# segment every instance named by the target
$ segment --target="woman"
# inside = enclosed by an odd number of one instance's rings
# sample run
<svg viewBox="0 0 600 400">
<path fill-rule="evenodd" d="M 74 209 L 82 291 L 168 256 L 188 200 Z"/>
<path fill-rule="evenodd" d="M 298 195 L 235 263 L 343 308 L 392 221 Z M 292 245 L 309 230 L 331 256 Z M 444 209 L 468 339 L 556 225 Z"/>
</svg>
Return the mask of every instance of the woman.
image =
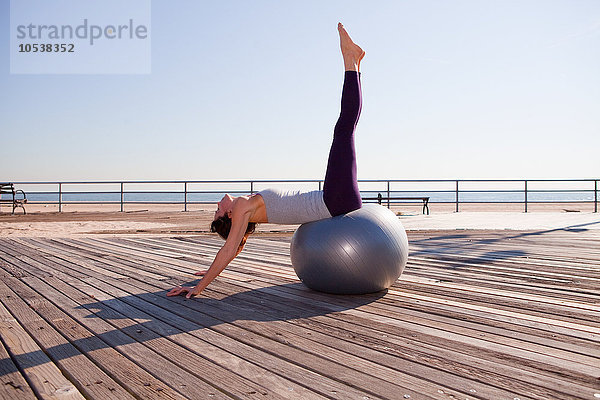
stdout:
<svg viewBox="0 0 600 400">
<path fill-rule="evenodd" d="M 208 270 L 195 274 L 204 276 L 195 287 L 177 287 L 170 291 L 166 296 L 175 296 L 186 293 L 187 298 L 197 295 L 209 285 L 241 251 L 248 237 L 254 230 L 256 223 L 300 224 L 343 214 L 359 209 L 362 205 L 361 198 L 357 183 L 354 137 L 354 133 L 361 109 L 361 93 L 359 67 L 365 52 L 353 42 L 340 22 L 338 28 L 345 70 L 340 116 L 335 126 L 333 142 L 330 150 L 323 191 L 301 192 L 288 192 L 271 189 L 264 190 L 252 196 L 233 197 L 228 194 L 220 201 L 210 231 L 219 233 L 226 241 Z"/>
</svg>

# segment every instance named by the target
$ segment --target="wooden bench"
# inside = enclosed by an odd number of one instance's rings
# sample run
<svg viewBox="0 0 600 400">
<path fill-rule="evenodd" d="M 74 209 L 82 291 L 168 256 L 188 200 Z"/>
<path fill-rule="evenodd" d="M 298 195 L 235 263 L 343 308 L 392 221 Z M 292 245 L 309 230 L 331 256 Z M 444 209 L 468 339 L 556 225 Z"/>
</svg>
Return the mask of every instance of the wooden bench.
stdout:
<svg viewBox="0 0 600 400">
<path fill-rule="evenodd" d="M 15 190 L 13 183 L 0 183 L 0 206 L 3 204 L 8 204 L 12 205 L 12 214 L 14 214 L 16 208 L 20 206 L 23 210 L 23 213 L 26 214 L 26 209 L 25 211 L 24 205 L 27 201 L 26 195 L 23 190 Z M 23 198 L 16 198 L 20 192 Z"/>
<path fill-rule="evenodd" d="M 385 197 L 379 192 L 377 197 L 363 198 L 363 200 L 377 200 L 378 204 L 382 204 L 382 201 L 387 200 L 385 201 L 396 200 L 406 201 L 413 200 L 421 200 L 423 203 L 423 214 L 429 215 L 429 209 L 428 205 L 430 197 Z"/>
</svg>

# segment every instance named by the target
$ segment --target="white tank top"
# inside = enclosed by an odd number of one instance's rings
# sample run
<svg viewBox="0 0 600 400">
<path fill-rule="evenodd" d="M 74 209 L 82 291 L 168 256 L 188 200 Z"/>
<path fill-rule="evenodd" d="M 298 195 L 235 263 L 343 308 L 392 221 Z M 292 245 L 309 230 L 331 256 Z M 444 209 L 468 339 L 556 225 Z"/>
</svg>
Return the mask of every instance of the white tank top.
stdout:
<svg viewBox="0 0 600 400">
<path fill-rule="evenodd" d="M 327 218 L 331 218 L 331 214 L 327 208 L 323 199 L 323 191 L 311 191 L 307 192 L 295 191 L 289 191 L 274 189 L 266 189 L 259 192 L 265 203 L 268 222 L 278 224 L 300 224 Z"/>
</svg>

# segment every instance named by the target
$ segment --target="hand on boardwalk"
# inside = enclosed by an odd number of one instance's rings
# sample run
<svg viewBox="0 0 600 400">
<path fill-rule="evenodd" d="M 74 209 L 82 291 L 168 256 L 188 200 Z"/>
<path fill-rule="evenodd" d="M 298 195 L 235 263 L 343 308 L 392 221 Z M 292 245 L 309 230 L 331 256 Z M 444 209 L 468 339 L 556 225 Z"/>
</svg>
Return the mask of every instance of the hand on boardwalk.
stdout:
<svg viewBox="0 0 600 400">
<path fill-rule="evenodd" d="M 190 287 L 178 286 L 167 293 L 167 296 L 170 297 L 174 296 L 178 296 L 182 294 L 186 294 L 187 292 L 187 298 L 189 298 L 193 295 L 198 294 L 193 292 L 195 288 L 194 287 Z"/>
<path fill-rule="evenodd" d="M 177 296 L 188 293 L 187 294 L 186 298 L 190 298 L 195 295 L 199 294 L 199 291 L 198 293 L 194 293 L 194 291 L 195 287 L 190 287 L 178 286 L 167 293 L 167 297 Z M 200 276 L 204 276 L 209 271 L 207 270 L 202 270 L 197 272 L 193 275 Z"/>
</svg>

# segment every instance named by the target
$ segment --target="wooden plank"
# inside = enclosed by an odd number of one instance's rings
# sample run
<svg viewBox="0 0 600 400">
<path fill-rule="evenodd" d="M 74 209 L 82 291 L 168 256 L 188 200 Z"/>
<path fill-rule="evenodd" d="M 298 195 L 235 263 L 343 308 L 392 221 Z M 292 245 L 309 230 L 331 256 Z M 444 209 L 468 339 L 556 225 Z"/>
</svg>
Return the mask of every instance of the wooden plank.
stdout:
<svg viewBox="0 0 600 400">
<path fill-rule="evenodd" d="M 258 333 L 264 337 L 274 337 L 286 345 L 302 349 L 306 353 L 311 353 L 335 362 L 393 382 L 402 381 L 420 393 L 433 395 L 440 390 L 449 396 L 469 395 L 474 390 L 487 398 L 497 398 L 509 396 L 510 392 L 472 381 L 461 376 L 450 374 L 441 369 L 432 368 L 425 363 L 412 362 L 396 355 L 384 354 L 378 349 L 366 347 L 363 342 L 359 345 L 340 339 L 339 335 L 331 336 L 323 333 L 318 329 L 306 329 L 306 326 L 297 324 L 297 321 L 314 321 L 320 318 L 317 313 L 309 318 L 296 318 L 299 309 L 294 310 L 291 303 L 266 302 L 256 298 L 252 293 L 239 291 L 239 287 L 221 284 L 215 289 L 229 297 L 218 303 L 220 316 L 225 314 L 233 302 L 247 301 L 254 311 L 254 319 L 268 320 L 270 324 L 257 324 L 250 320 L 238 320 L 235 324 Z M 279 321 L 281 313 L 294 313 L 293 317 Z M 273 313 L 273 308 L 279 309 L 280 313 Z M 228 286 L 232 290 L 227 290 L 223 287 Z M 212 290 L 207 295 L 213 295 Z"/>
<path fill-rule="evenodd" d="M 273 376 L 269 377 L 269 374 L 264 371 L 254 371 L 252 376 L 259 376 L 266 381 L 270 381 L 272 385 L 273 390 L 280 390 L 283 395 L 287 398 L 294 398 L 298 396 L 301 398 L 316 398 L 314 393 L 308 391 L 297 384 L 284 379 Z M 225 353 L 219 350 L 222 353 L 215 353 L 216 348 L 208 348 L 205 346 L 197 351 L 206 356 L 207 354 L 218 361 L 223 362 L 228 368 L 232 368 L 232 366 L 241 367 L 241 371 L 247 370 L 250 364 L 245 365 L 239 360 L 229 360 L 234 354 L 229 354 L 228 358 L 225 358 L 224 361 L 220 360 Z M 238 346 L 237 343 L 229 341 L 227 345 L 220 344 L 225 338 L 218 337 L 215 339 L 208 340 L 208 343 L 217 342 L 222 347 L 227 349 L 235 354 L 243 354 L 248 352 Z M 284 375 L 301 376 L 305 378 L 311 375 L 311 372 L 306 370 L 301 373 L 297 372 L 293 373 L 283 365 L 279 365 L 274 361 L 270 363 L 277 366 L 277 369 L 285 371 Z M 256 365 L 265 364 L 269 364 L 269 357 L 268 353 L 261 355 L 253 356 L 253 361 Z M 170 332 L 176 331 L 173 326 L 181 326 L 181 323 L 169 327 Z M 340 394 L 349 390 L 339 386 Z M 335 382 L 328 383 L 335 388 L 338 386 Z M 167 318 L 172 319 L 175 317 L 167 313 Z M 145 304 L 139 308 L 148 308 L 149 304 Z M 200 325 L 190 331 L 202 329 Z M 119 281 L 115 284 L 123 286 L 123 282 Z M 160 300 L 167 301 L 162 295 Z M 276 384 L 277 380 L 281 380 L 281 384 Z M 315 382 L 311 387 L 318 386 Z M 54 284 L 59 286 L 59 281 Z M 249 370 L 256 369 L 254 366 Z M 156 312 L 160 312 L 160 310 L 155 309 Z M 167 332 L 164 328 L 162 332 Z M 185 344 L 189 346 L 190 342 Z M 178 335 L 174 335 L 179 339 Z M 197 345 L 192 348 L 197 348 Z"/>
<path fill-rule="evenodd" d="M 72 276 L 79 276 L 83 270 L 92 270 L 109 275 L 117 279 L 125 279 L 131 274 L 139 275 L 143 277 L 163 279 L 162 275 L 153 274 L 149 276 L 144 274 L 139 274 L 140 271 L 123 263 L 116 261 L 112 261 L 108 258 L 115 258 L 108 253 L 101 256 L 96 255 L 95 251 L 98 248 L 91 246 L 86 250 L 79 248 L 68 241 L 64 242 L 60 239 L 47 240 L 31 239 L 26 239 L 15 239 L 13 244 L 19 244 L 25 249 L 32 247 L 36 248 L 37 254 L 36 259 L 45 262 L 50 262 L 54 264 L 60 264 L 63 260 L 68 259 L 72 264 L 78 266 L 71 271 Z M 112 263 L 120 266 L 119 271 L 111 271 L 107 270 L 102 267 L 104 263 Z M 37 261 L 33 260 L 34 264 Z"/>
<path fill-rule="evenodd" d="M 18 253 L 9 255 L 12 256 L 9 258 L 7 252 L 2 252 L 0 257 L 2 257 L 4 261 L 3 265 L 13 265 L 19 261 L 20 265 L 18 271 L 15 275 L 25 276 L 28 275 L 38 275 L 47 274 L 47 272 L 40 270 L 34 266 L 28 264 L 29 258 L 27 255 L 20 254 Z M 4 243 L 9 243 L 8 241 Z"/>
<path fill-rule="evenodd" d="M 429 297 L 425 298 L 424 296 L 415 294 L 414 296 L 410 293 L 406 294 L 403 292 L 395 290 L 390 290 L 388 293 L 397 295 L 395 299 L 402 297 L 406 300 L 412 301 L 417 297 L 416 303 L 424 303 L 430 305 L 436 304 L 435 297 Z M 520 314 L 520 316 L 526 318 L 524 319 L 514 318 L 514 314 L 509 320 L 513 323 L 521 323 L 536 324 L 540 328 L 546 329 L 549 326 L 545 323 L 536 322 L 536 317 L 528 314 Z M 459 311 L 466 307 L 464 313 L 472 316 L 475 310 L 467 304 L 464 308 L 461 303 L 456 302 L 448 307 L 444 306 L 445 299 L 441 299 L 438 303 L 452 312 Z M 489 318 L 497 317 L 495 313 L 490 313 L 488 308 L 487 312 L 480 312 L 480 316 L 486 316 Z M 583 327 L 584 330 L 593 330 L 596 328 L 580 324 L 576 325 Z M 575 331 L 565 328 L 564 332 L 571 334 L 575 334 Z M 555 324 L 562 325 L 565 323 L 559 320 L 554 320 Z M 555 327 L 552 331 L 553 333 L 557 332 L 558 328 Z M 506 317 L 502 317 L 502 311 L 499 318 L 506 320 Z M 586 333 L 585 338 L 589 339 Z M 529 321 L 533 319 L 533 323 Z M 427 300 L 434 300 L 433 302 Z"/>
<path fill-rule="evenodd" d="M 411 255 L 410 261 L 416 265 L 433 262 L 433 265 L 447 266 L 454 265 L 458 268 L 457 272 L 476 272 L 485 273 L 492 272 L 496 275 L 501 277 L 508 276 L 517 276 L 526 279 L 536 279 L 541 281 L 556 282 L 572 282 L 574 277 L 583 279 L 583 283 L 596 283 L 598 280 L 594 273 L 593 269 L 564 269 L 564 262 L 559 266 L 546 264 L 541 260 L 532 256 L 526 261 L 515 259 L 506 258 L 502 259 L 494 258 L 484 259 L 475 255 L 442 256 L 433 253 L 429 255 Z"/>
<path fill-rule="evenodd" d="M 429 261 L 421 266 L 413 263 L 409 263 L 401 278 L 402 280 L 407 281 L 412 280 L 417 283 L 424 283 L 431 282 L 438 283 L 461 284 L 474 288 L 497 290 L 503 290 L 516 295 L 540 294 L 545 298 L 560 301 L 560 300 L 578 302 L 585 304 L 597 304 L 598 295 L 587 293 L 581 291 L 558 289 L 555 287 L 542 287 L 538 286 L 534 287 L 530 285 L 525 286 L 522 282 L 509 283 L 505 282 L 502 284 L 488 280 L 482 281 L 480 275 L 473 278 L 457 277 L 452 276 L 450 279 L 445 279 L 441 274 L 450 275 L 444 273 L 443 269 L 439 268 L 440 273 L 431 273 L 432 277 L 426 276 L 417 272 L 424 268 L 437 269 L 434 265 L 435 261 Z M 446 270 L 453 267 L 446 265 Z"/>
<path fill-rule="evenodd" d="M 314 319 L 300 319 L 293 322 L 312 328 L 316 331 L 325 333 L 330 336 L 344 339 L 364 347 L 370 347 L 382 352 L 400 357 L 435 368 L 468 378 L 473 382 L 479 382 L 500 387 L 520 393 L 527 393 L 528 396 L 542 398 L 562 398 L 568 396 L 578 396 L 582 398 L 589 396 L 589 391 L 583 390 L 580 385 L 574 385 L 572 381 L 548 376 L 537 371 L 532 371 L 481 357 L 480 352 L 476 351 L 470 353 L 464 349 L 443 346 L 438 343 L 430 344 L 417 337 L 404 337 L 385 331 L 380 331 L 378 336 L 372 329 L 344 321 L 326 322 Z M 471 389 L 474 384 L 468 384 L 469 392 L 476 389 Z"/>
<path fill-rule="evenodd" d="M 557 315 L 564 315 L 567 310 L 571 314 L 575 311 L 569 308 L 565 308 L 564 310 L 555 311 Z M 497 306 L 498 300 L 495 298 L 491 298 L 487 301 L 490 303 L 496 304 Z M 540 311 L 541 315 L 547 315 L 549 310 L 554 310 L 552 309 L 548 309 Z M 595 306 L 588 305 L 584 305 L 583 308 L 587 307 L 589 309 L 595 307 Z M 463 294 L 461 290 L 457 292 L 462 295 L 464 297 L 468 296 L 467 294 Z M 566 317 L 562 317 L 563 321 L 564 319 L 571 320 L 575 320 L 572 318 Z M 591 318 L 590 316 L 592 323 L 591 322 L 592 327 L 594 325 L 592 316 Z M 406 285 L 403 285 L 403 289 L 406 289 Z M 539 307 L 539 304 L 536 304 L 536 307 Z M 484 299 L 486 298 L 482 297 L 480 298 Z M 415 291 L 417 290 L 416 288 Z"/>
<path fill-rule="evenodd" d="M 438 258 L 434 257 L 423 257 L 411 256 L 410 261 L 411 265 L 419 266 L 417 265 L 438 266 L 446 269 L 449 265 L 454 265 L 461 270 L 455 271 L 461 274 L 468 273 L 476 274 L 481 273 L 489 274 L 497 278 L 510 279 L 518 278 L 521 282 L 526 281 L 550 284 L 554 283 L 573 284 L 575 278 L 582 281 L 577 281 L 577 285 L 584 287 L 588 286 L 597 287 L 599 280 L 595 277 L 588 277 L 578 271 L 576 275 L 571 271 L 569 274 L 545 271 L 541 268 L 536 270 L 531 269 L 519 268 L 519 263 L 512 261 L 509 266 L 505 266 L 497 264 L 491 265 L 470 262 L 472 257 L 466 257 L 451 259 L 443 256 L 442 262 L 438 262 Z M 540 266 L 538 262 L 537 266 Z"/>
<path fill-rule="evenodd" d="M 93 333 L 85 329 L 70 317 L 31 289 L 18 281 L 12 281 L 11 288 L 14 292 L 44 317 L 45 321 L 67 338 L 71 344 L 101 367 L 105 375 L 109 376 L 136 396 L 144 398 L 171 399 L 183 399 L 183 397 L 175 393 L 168 387 L 146 372 L 135 365 L 122 355 L 109 346 Z M 109 382 L 108 389 L 111 393 L 108 398 L 117 398 L 112 396 L 112 392 L 118 389 Z M 105 380 L 91 381 L 89 388 L 94 388 L 95 384 L 103 385 Z M 74 375 L 79 371 L 76 366 L 67 371 Z M 91 376 L 83 377 L 80 382 L 90 381 Z M 47 349 L 59 352 L 63 347 Z M 64 363 L 72 357 L 62 356 Z"/>
<path fill-rule="evenodd" d="M 47 246 L 55 243 L 63 248 L 66 253 L 73 254 L 83 255 L 95 261 L 95 263 L 108 264 L 115 266 L 119 266 L 119 271 L 128 276 L 147 276 L 147 278 L 160 279 L 166 279 L 164 274 L 181 265 L 188 270 L 192 270 L 196 265 L 187 261 L 183 261 L 175 259 L 170 259 L 160 256 L 148 257 L 144 257 L 145 253 L 141 252 L 135 253 L 119 247 L 109 246 L 104 243 L 80 239 L 56 239 L 51 242 L 43 243 Z M 96 255 L 91 251 L 95 249 L 101 249 L 107 253 L 101 257 Z M 163 268 L 164 264 L 169 265 L 169 268 Z M 144 275 L 139 272 L 144 270 Z M 138 262 L 143 259 L 144 263 Z"/>
<path fill-rule="evenodd" d="M 126 265 L 122 265 L 121 268 L 124 273 L 132 272 L 148 278 L 155 279 L 161 279 L 162 276 L 153 272 L 152 273 L 152 268 L 136 269 L 138 270 L 128 268 Z M 93 252 L 91 254 L 95 255 L 101 258 L 111 258 L 112 254 L 101 254 L 103 253 L 98 254 L 91 250 L 89 250 Z M 55 240 L 64 244 L 67 246 L 71 245 L 60 239 L 55 239 Z M 94 246 L 96 250 L 101 249 L 97 245 L 98 243 L 102 243 L 98 240 L 95 242 L 96 246 Z M 84 240 L 86 239 L 81 239 Z"/>
<path fill-rule="evenodd" d="M 499 291 L 493 289 L 481 288 L 446 282 L 440 285 L 435 282 L 426 283 L 421 280 L 417 283 L 409 280 L 412 278 L 407 274 L 396 286 L 391 289 L 394 294 L 400 292 L 404 294 L 397 297 L 417 298 L 422 295 L 442 300 L 452 298 L 457 301 L 474 306 L 482 306 L 499 310 L 508 313 L 525 313 L 529 316 L 526 323 L 530 325 L 535 325 L 544 330 L 545 325 L 539 323 L 539 319 L 547 318 L 558 322 L 551 325 L 551 330 L 555 332 L 557 325 L 563 327 L 567 325 L 573 326 L 577 325 L 584 326 L 584 330 L 598 333 L 600 317 L 600 313 L 595 311 L 583 311 L 587 308 L 594 308 L 595 305 L 588 303 L 575 303 L 567 300 L 563 301 L 557 299 L 541 298 L 542 297 L 528 299 L 526 294 L 518 294 L 508 295 L 505 290 Z M 571 332 L 571 329 L 564 328 L 564 332 Z"/>
<path fill-rule="evenodd" d="M 230 351 L 239 349 L 244 359 L 257 364 L 267 354 L 267 370 L 289 377 L 279 368 L 289 363 L 303 367 L 289 376 L 295 383 L 313 388 L 329 398 L 351 393 L 344 390 L 358 381 L 374 384 L 373 377 L 393 382 L 389 389 L 368 389 L 367 397 L 391 397 L 395 384 L 407 374 L 411 388 L 443 387 L 448 393 L 428 392 L 432 397 L 459 396 L 479 397 L 590 398 L 600 391 L 594 375 L 598 375 L 597 317 L 600 291 L 593 287 L 600 257 L 588 248 L 590 241 L 572 238 L 568 234 L 546 233 L 542 236 L 485 232 L 457 238 L 442 232 L 417 234 L 415 248 L 420 256 L 410 259 L 404 277 L 384 296 L 359 305 L 352 298 L 329 296 L 312 292 L 299 285 L 289 261 L 289 239 L 251 239 L 242 254 L 205 292 L 200 300 L 165 299 L 163 291 L 177 282 L 197 279 L 190 275 L 210 261 L 223 242 L 205 237 L 167 238 L 145 238 L 61 239 L 57 241 L 19 239 L 19 246 L 6 246 L 14 253 L 24 252 L 15 264 L 46 273 L 40 280 L 46 284 L 97 296 L 103 320 L 134 338 L 134 328 L 142 322 L 144 334 L 151 335 L 141 343 L 161 355 L 199 353 L 199 343 L 209 341 Z M 303 377 L 299 372 L 316 370 L 318 375 L 340 382 L 341 393 L 327 392 L 327 386 L 313 376 Z M 200 326 L 189 337 L 172 331 L 180 326 Z M 558 246 L 579 248 L 578 257 L 571 257 Z M 69 291 L 71 299 L 84 308 L 90 304 Z M 32 278 L 22 277 L 34 287 Z M 93 268 L 78 268 L 89 263 Z"/>
<path fill-rule="evenodd" d="M 560 236 L 556 232 L 537 237 L 530 232 L 500 233 L 496 232 L 492 234 L 488 232 L 479 232 L 475 234 L 468 232 L 460 234 L 437 232 L 418 233 L 409 232 L 412 250 L 439 253 L 440 248 L 447 254 L 473 254 L 479 252 L 483 255 L 490 254 L 490 249 L 494 249 L 504 251 L 508 249 L 517 251 L 526 258 L 532 255 L 546 261 L 560 261 L 572 266 L 576 262 L 581 265 L 588 261 L 598 266 L 598 251 L 591 250 L 599 248 L 588 241 L 577 241 L 578 236 Z M 553 251 L 557 248 L 568 248 L 575 251 L 566 254 Z M 591 232 L 586 232 L 585 236 L 589 236 Z"/>
<path fill-rule="evenodd" d="M 513 321 L 502 321 L 488 314 L 483 313 L 477 314 L 451 308 L 440 310 L 434 305 L 409 298 L 394 298 L 390 297 L 389 301 L 385 300 L 373 306 L 379 309 L 378 314 L 391 315 L 395 309 L 401 309 L 403 314 L 410 318 L 416 318 L 420 320 L 437 321 L 469 328 L 478 331 L 492 333 L 511 337 L 525 343 L 536 343 L 570 352 L 596 357 L 600 356 L 599 350 L 592 342 L 571 336 L 569 330 L 564 334 L 546 330 L 543 326 L 539 329 L 535 327 L 528 327 Z"/>
<path fill-rule="evenodd" d="M 195 390 L 202 389 L 204 382 L 201 382 L 201 384 L 197 384 L 199 383 L 194 381 L 198 378 L 194 377 L 188 381 L 184 386 L 189 389 L 186 390 Z M 63 287 L 59 284 L 63 282 L 52 281 L 51 286 L 55 287 Z M 68 275 L 64 275 L 57 271 L 54 271 L 59 273 L 62 279 L 68 280 L 69 276 Z M 60 269 L 61 267 L 60 265 L 56 264 L 53 266 Z M 256 390 L 250 390 L 247 392 L 251 392 L 258 393 Z M 81 274 L 80 277 L 85 278 L 86 276 L 87 275 Z M 90 298 L 88 296 L 84 296 L 85 300 Z M 210 393 L 209 389 L 205 391 L 210 394 Z M 188 395 L 193 395 L 193 393 L 188 393 Z M 68 271 L 70 272 L 74 271 L 72 269 Z M 192 364 L 199 364 L 196 362 Z M 213 393 L 213 398 L 215 398 L 214 395 Z M 65 293 L 67 292 L 66 290 Z M 96 304 L 98 303 L 93 303 Z M 162 365 L 161 368 L 163 367 Z"/>
<path fill-rule="evenodd" d="M 0 302 L 0 336 L 4 345 L 9 353 L 31 385 L 32 390 L 41 398 L 46 399 L 85 399 L 74 385 L 62 375 L 61 371 L 56 366 L 4 306 Z"/>
<path fill-rule="evenodd" d="M 96 302 L 89 304 L 81 304 L 81 306 L 101 316 L 127 335 L 167 358 L 181 369 L 194 376 L 187 376 L 187 380 L 179 384 L 186 386 L 181 389 L 183 394 L 192 398 L 197 396 L 196 391 L 206 391 L 206 381 L 218 386 L 220 391 L 235 397 L 254 398 L 264 398 L 282 399 L 287 397 L 280 396 L 268 388 L 233 374 L 228 370 L 213 363 L 200 356 L 207 353 L 192 353 L 187 346 L 178 346 L 174 343 L 183 342 L 179 337 L 189 333 L 179 330 L 175 326 L 163 324 L 160 329 L 156 329 L 156 317 L 129 305 L 120 299 L 108 295 L 101 290 L 87 283 L 70 280 L 68 286 L 63 279 L 49 278 L 47 284 L 65 293 L 74 293 L 74 287 L 84 292 L 81 294 L 92 295 Z M 170 378 L 169 383 L 174 385 L 178 382 Z M 158 363 L 161 369 L 166 367 L 165 363 Z M 93 278 L 88 282 L 96 282 Z M 73 298 L 81 297 L 75 294 Z"/>
<path fill-rule="evenodd" d="M 292 379 L 301 382 L 309 388 L 327 394 L 334 390 L 340 397 L 347 397 L 366 396 L 366 393 L 341 385 L 334 381 L 324 379 L 310 370 L 303 370 L 271 354 L 256 350 L 230 338 L 233 327 L 226 325 L 220 320 L 210 320 L 205 313 L 200 314 L 184 307 L 173 307 L 172 301 L 164 297 L 164 292 L 159 296 L 149 293 L 140 298 L 129 295 L 124 295 L 120 290 L 116 293 L 122 301 L 152 313 L 151 320 L 146 320 L 145 328 L 150 327 L 160 333 L 167 334 L 174 340 L 192 349 L 216 362 L 223 363 L 230 368 L 235 365 L 243 367 L 240 371 L 257 369 L 249 364 L 245 365 L 239 361 L 231 360 L 232 354 L 226 354 L 222 350 L 227 350 L 249 361 L 255 365 L 261 365 L 277 372 L 280 377 L 270 376 L 268 371 L 255 372 L 253 376 L 261 376 L 261 380 L 269 383 L 268 387 L 279 392 L 287 398 L 315 398 L 315 394 L 307 391 L 296 383 L 282 378 Z M 178 335 L 179 329 L 189 333 L 193 337 Z M 116 288 L 112 286 L 104 286 L 103 290 L 114 292 Z M 153 305 L 169 305 L 168 312 Z M 207 343 L 217 345 L 221 350 L 206 346 Z M 130 286 L 120 282 L 122 290 Z M 161 326 L 163 322 L 168 322 L 168 326 Z M 131 292 L 135 292 L 137 288 L 131 287 Z M 179 308 L 183 309 L 176 313 Z M 201 342 L 195 339 L 202 339 Z M 202 329 L 208 327 L 212 329 Z"/>
<path fill-rule="evenodd" d="M 487 347 L 487 340 L 480 342 L 478 338 L 481 334 L 473 331 L 473 334 L 465 337 L 460 336 L 456 336 L 461 346 L 466 346 L 469 341 L 473 341 L 477 348 L 481 351 Z M 364 320 L 363 324 L 366 326 L 373 325 L 375 321 L 381 321 L 380 318 L 390 318 L 382 315 L 374 316 L 370 316 L 366 315 L 358 320 L 355 320 L 354 323 Z M 496 349 L 492 354 L 500 354 L 504 353 L 513 354 L 513 347 L 506 347 L 504 352 L 502 347 L 497 347 L 498 344 L 494 342 L 489 343 L 490 349 Z M 445 337 L 448 329 L 457 331 L 455 327 L 449 326 L 444 327 L 440 326 L 440 331 L 438 335 L 432 336 L 438 338 L 438 340 Z M 418 332 L 423 336 L 427 331 L 423 328 L 431 326 L 431 322 L 427 321 L 422 325 L 415 325 L 413 329 Z M 551 362 L 560 372 L 564 366 L 562 360 L 554 359 L 551 357 L 546 360 Z M 313 306 L 317 304 L 321 305 L 324 307 L 330 306 L 331 311 L 336 311 L 335 307 L 331 307 L 328 303 L 319 303 L 313 298 L 309 301 Z M 411 329 L 412 323 L 407 321 L 401 321 L 399 320 L 396 322 L 402 324 L 403 329 Z M 590 370 L 587 374 L 588 378 L 586 379 L 593 381 L 594 371 Z M 390 330 L 394 329 L 394 324 L 393 319 L 390 319 L 390 324 L 386 329 Z M 541 351 L 547 353 L 552 353 L 553 349 L 551 348 L 542 348 Z M 283 291 L 278 294 L 283 297 L 289 296 L 290 294 Z M 500 336 L 496 341 L 499 340 L 501 344 L 502 341 L 511 340 Z M 574 364 L 575 369 L 584 368 L 581 364 Z M 523 354 L 523 362 L 530 359 L 530 357 Z M 345 313 L 335 313 L 336 319 Z M 240 285 L 248 286 L 252 284 L 249 283 L 240 283 Z M 354 314 L 358 313 L 358 310 L 350 310 L 350 312 Z M 511 341 L 518 346 L 519 341 Z M 533 359 L 537 353 L 532 353 Z M 273 289 L 266 288 L 265 291 Z M 514 353 L 518 353 L 515 348 Z M 528 352 L 531 350 L 524 350 Z M 390 315 L 389 313 L 385 315 Z"/>
<path fill-rule="evenodd" d="M 61 369 L 66 376 L 77 385 L 80 391 L 87 397 L 122 399 L 130 399 L 131 395 L 94 363 L 78 350 L 49 324 L 34 311 L 34 307 L 44 310 L 44 302 L 34 301 L 35 296 L 28 296 L 29 304 L 25 303 L 18 295 L 8 288 L 8 283 L 12 289 L 24 286 L 21 282 L 8 278 L 4 276 L 0 285 L 0 294 L 2 301 L 13 314 L 18 316 L 20 322 L 29 332 L 35 335 L 36 340 L 43 349 Z M 63 321 L 55 318 L 55 322 Z M 75 328 L 70 325 L 70 329 Z"/>
<path fill-rule="evenodd" d="M 229 397 L 224 395 L 205 382 L 198 379 L 188 372 L 178 368 L 168 359 L 162 355 L 153 351 L 100 318 L 96 317 L 69 296 L 70 292 L 59 291 L 55 288 L 67 289 L 66 285 L 61 285 L 61 281 L 51 277 L 46 277 L 53 285 L 46 285 L 40 278 L 30 277 L 23 278 L 30 287 L 35 287 L 39 293 L 64 309 L 68 310 L 69 315 L 92 332 L 97 337 L 106 343 L 106 346 L 114 348 L 134 363 L 141 374 L 153 377 L 161 382 L 156 391 L 171 393 L 175 398 L 179 398 L 178 392 L 187 397 L 193 395 L 199 398 L 224 399 Z M 77 295 L 89 299 L 89 297 Z M 126 380 L 124 384 L 130 384 Z"/>
<path fill-rule="evenodd" d="M 270 336 L 266 336 L 264 329 L 259 328 L 262 324 L 260 319 L 249 329 L 248 325 L 237 321 L 243 315 L 247 315 L 249 309 L 243 305 L 238 306 L 242 309 L 236 313 L 219 307 L 221 302 L 211 303 L 210 310 L 196 303 L 187 306 L 194 309 L 202 310 L 202 313 L 219 320 L 234 321 L 227 327 L 216 326 L 212 328 L 231 337 L 238 341 L 253 346 L 258 349 L 263 349 L 280 358 L 316 372 L 324 376 L 334 378 L 349 386 L 353 386 L 353 382 L 357 381 L 362 383 L 359 389 L 371 391 L 371 395 L 387 397 L 396 393 L 402 393 L 414 396 L 419 394 L 433 396 L 444 387 L 438 384 L 433 385 L 419 381 L 408 375 L 395 372 L 385 368 L 378 368 L 379 375 L 371 376 L 365 371 L 369 371 L 367 362 L 359 363 L 362 367 L 350 366 L 339 359 L 331 361 L 316 353 L 307 352 L 305 348 L 292 346 L 288 343 L 281 343 Z M 334 389 L 337 395 L 341 395 L 346 391 L 342 388 Z M 459 394 L 448 388 L 447 393 Z M 270 325 L 276 322 L 268 319 Z M 178 298 L 174 301 L 183 301 Z M 250 333 L 257 332 L 256 336 Z M 212 309 L 218 306 L 218 310 Z M 346 354 L 347 358 L 353 358 Z M 191 313 L 187 310 L 186 315 Z M 392 375 L 396 379 L 391 379 Z"/>
<path fill-rule="evenodd" d="M 372 321 L 366 321 L 364 324 L 356 325 L 356 321 L 351 321 L 353 327 L 349 334 L 350 335 L 354 335 L 354 333 L 357 329 L 362 328 L 372 329 L 373 323 Z M 386 338 L 386 340 L 390 340 L 395 337 L 394 332 L 387 327 L 383 326 L 379 328 Z M 449 342 L 440 343 L 439 340 L 435 340 L 431 343 L 442 348 L 451 348 L 454 346 L 449 346 Z M 276 307 L 283 302 L 281 301 L 268 301 L 265 299 L 264 303 L 269 305 L 265 307 Z M 495 363 L 501 366 L 501 360 L 497 360 L 498 355 L 497 353 L 488 359 L 493 363 Z M 340 318 L 333 322 L 325 322 L 337 327 L 344 319 Z M 477 347 L 475 347 L 473 354 L 481 357 L 482 349 Z M 313 321 L 327 321 L 319 317 L 315 317 L 310 319 Z M 460 345 L 457 350 L 464 351 L 464 345 Z M 594 382 L 594 378 L 588 378 L 587 382 Z M 421 342 L 424 338 L 423 336 L 418 336 Z M 339 312 L 334 315 L 337 317 L 342 313 Z M 407 336 L 401 336 L 404 337 L 408 337 L 413 336 L 409 333 Z M 290 317 L 291 318 L 295 317 L 293 313 Z M 255 309 L 260 306 L 255 305 Z M 393 347 L 392 345 L 388 344 L 387 346 Z M 266 293 L 266 290 L 262 291 Z M 501 357 L 505 359 L 505 356 Z"/>
<path fill-rule="evenodd" d="M 37 399 L 33 391 L 9 355 L 1 340 L 0 341 L 0 399 L 12 399 L 33 400 Z M 0 339 L 4 336 L 0 334 Z"/>
<path fill-rule="evenodd" d="M 34 307 L 43 309 L 43 302 L 33 301 L 35 296 L 29 297 L 30 301 L 27 305 L 21 298 L 8 287 L 17 288 L 23 284 L 16 280 L 3 276 L 0 282 L 0 294 L 2 301 L 11 312 L 18 317 L 19 322 L 34 336 L 37 342 L 44 351 L 61 369 L 66 376 L 77 385 L 80 391 L 87 397 L 122 399 L 129 399 L 133 397 L 93 362 L 80 352 L 49 324 L 34 311 Z"/>
</svg>

